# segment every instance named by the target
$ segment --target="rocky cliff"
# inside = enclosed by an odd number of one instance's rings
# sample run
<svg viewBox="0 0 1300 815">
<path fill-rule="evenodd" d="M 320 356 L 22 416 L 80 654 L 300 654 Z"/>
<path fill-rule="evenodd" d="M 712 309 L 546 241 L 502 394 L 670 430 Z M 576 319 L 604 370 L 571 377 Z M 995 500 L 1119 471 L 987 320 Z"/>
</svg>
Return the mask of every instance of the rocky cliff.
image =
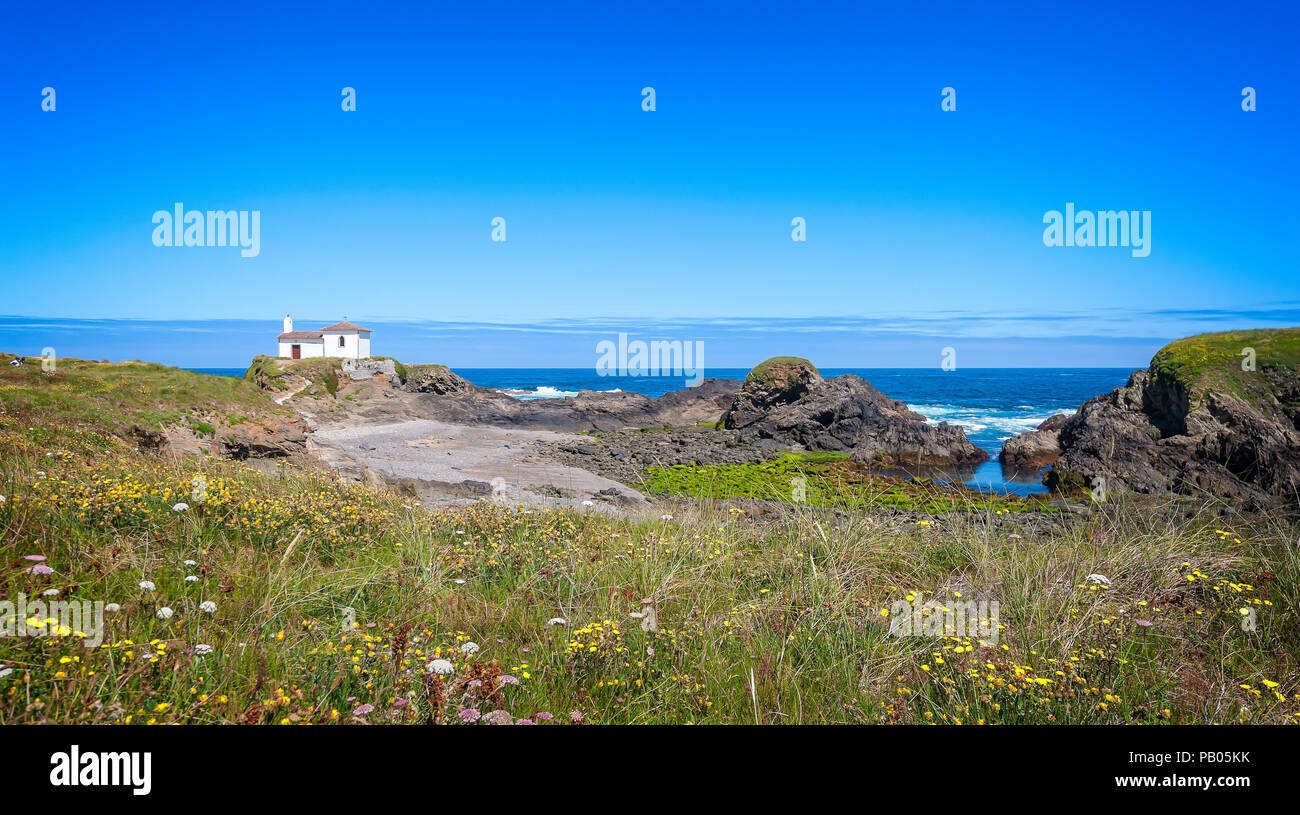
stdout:
<svg viewBox="0 0 1300 815">
<path fill-rule="evenodd" d="M 1060 427 L 1056 450 L 1059 456 L 1044 482 L 1057 489 L 1104 487 L 1107 492 L 1176 493 L 1213 496 L 1258 507 L 1279 500 L 1294 504 L 1300 494 L 1300 329 L 1275 329 L 1199 335 L 1170 343 L 1157 353 L 1148 369 L 1134 372 L 1124 387 L 1089 400 Z"/>
</svg>

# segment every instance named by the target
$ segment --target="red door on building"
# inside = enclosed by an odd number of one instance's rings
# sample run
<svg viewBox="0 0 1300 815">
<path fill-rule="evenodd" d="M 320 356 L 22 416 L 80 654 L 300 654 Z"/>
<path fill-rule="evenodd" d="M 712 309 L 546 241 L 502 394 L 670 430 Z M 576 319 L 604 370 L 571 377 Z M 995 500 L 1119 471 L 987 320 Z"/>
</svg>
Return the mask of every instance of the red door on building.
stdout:
<svg viewBox="0 0 1300 815">
<path fill-rule="evenodd" d="M 301 346 L 296 344 L 291 346 L 291 353 L 292 359 L 297 360 L 301 358 Z"/>
</svg>

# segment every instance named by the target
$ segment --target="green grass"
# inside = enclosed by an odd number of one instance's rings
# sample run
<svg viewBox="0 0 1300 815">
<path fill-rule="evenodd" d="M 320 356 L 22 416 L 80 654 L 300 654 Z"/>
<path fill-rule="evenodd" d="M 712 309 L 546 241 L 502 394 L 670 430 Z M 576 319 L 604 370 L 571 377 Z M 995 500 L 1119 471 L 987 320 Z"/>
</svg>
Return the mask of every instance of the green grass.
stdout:
<svg viewBox="0 0 1300 815">
<path fill-rule="evenodd" d="M 1260 399 L 1270 399 L 1276 392 L 1269 372 L 1287 372 L 1291 376 L 1300 366 L 1300 329 L 1290 328 L 1200 334 L 1177 340 L 1165 346 L 1154 356 L 1150 368 L 1153 377 L 1160 381 L 1175 383 L 1189 395 L 1194 406 L 1206 392 L 1211 391 L 1233 395 L 1253 402 Z M 1243 351 L 1249 347 L 1255 351 L 1255 371 L 1243 370 Z"/>
<path fill-rule="evenodd" d="M 48 442 L 70 449 L 81 449 L 84 441 L 97 449 L 103 447 L 103 437 L 120 436 L 133 424 L 156 432 L 169 425 L 184 423 L 187 416 L 202 425 L 214 417 L 233 414 L 248 416 L 287 415 L 289 411 L 274 404 L 269 397 L 245 380 L 201 374 L 152 363 L 136 362 L 107 363 L 73 359 L 59 359 L 56 371 L 47 375 L 38 365 L 8 366 L 11 355 L 0 354 L 0 405 L 7 416 L 26 416 L 32 426 L 42 428 L 53 436 Z"/>
</svg>

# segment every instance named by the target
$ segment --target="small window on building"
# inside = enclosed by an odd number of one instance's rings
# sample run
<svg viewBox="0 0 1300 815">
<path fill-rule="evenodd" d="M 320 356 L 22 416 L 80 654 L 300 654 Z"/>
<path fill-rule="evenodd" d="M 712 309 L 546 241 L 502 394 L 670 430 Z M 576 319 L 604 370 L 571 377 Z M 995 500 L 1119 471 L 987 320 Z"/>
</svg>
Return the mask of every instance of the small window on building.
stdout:
<svg viewBox="0 0 1300 815">
<path fill-rule="evenodd" d="M 339 347 L 344 347 L 345 345 L 345 338 L 342 336 L 339 337 L 339 341 L 338 343 Z"/>
</svg>

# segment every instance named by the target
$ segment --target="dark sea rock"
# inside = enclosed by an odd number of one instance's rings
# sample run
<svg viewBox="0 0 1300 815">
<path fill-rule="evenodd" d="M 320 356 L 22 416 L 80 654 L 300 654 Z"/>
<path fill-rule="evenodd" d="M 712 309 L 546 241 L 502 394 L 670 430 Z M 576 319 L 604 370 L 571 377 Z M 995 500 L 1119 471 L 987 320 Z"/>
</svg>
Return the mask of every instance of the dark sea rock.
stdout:
<svg viewBox="0 0 1300 815">
<path fill-rule="evenodd" d="M 721 420 L 725 429 L 734 430 L 741 441 L 797 450 L 850 452 L 856 460 L 882 466 L 959 467 L 976 465 L 988 459 L 988 454 L 969 442 L 961 428 L 944 423 L 933 425 L 898 400 L 891 399 L 857 375 L 846 375 L 827 379 L 805 376 L 786 376 L 776 383 L 748 381 Z"/>
<path fill-rule="evenodd" d="M 1069 417 L 1065 414 L 1054 414 L 1036 427 L 1036 431 L 1053 432 L 1058 432 L 1067 422 Z"/>
<path fill-rule="evenodd" d="M 999 461 L 1006 466 L 1021 469 L 1040 469 L 1049 465 L 1056 461 L 1060 455 L 1059 432 L 1069 418 L 1064 414 L 1056 414 L 1039 424 L 1035 430 L 1020 434 L 1006 441 L 998 457 Z"/>
<path fill-rule="evenodd" d="M 407 377 L 401 387 L 404 391 L 414 393 L 428 393 L 440 395 L 457 394 L 470 394 L 482 391 L 487 392 L 454 373 L 447 367 L 440 365 L 415 365 L 407 367 Z"/>
<path fill-rule="evenodd" d="M 639 483 L 646 468 L 654 466 L 667 467 L 678 465 L 723 465 L 761 462 L 776 457 L 777 451 L 741 441 L 733 432 L 707 427 L 686 427 L 665 431 L 622 430 L 604 433 L 588 439 L 547 444 L 548 455 L 557 460 L 626 483 Z"/>
<path fill-rule="evenodd" d="M 777 357 L 766 361 L 753 369 L 746 378 L 743 388 L 731 399 L 722 418 L 723 427 L 730 430 L 740 429 L 757 423 L 778 407 L 796 402 L 807 396 L 812 388 L 824 381 L 816 368 L 808 360 L 792 357 Z"/>
<path fill-rule="evenodd" d="M 1107 492 L 1174 493 L 1211 496 L 1261 507 L 1280 499 L 1295 504 L 1300 490 L 1300 372 L 1292 363 L 1270 364 L 1276 359 L 1287 359 L 1280 350 L 1274 359 L 1261 354 L 1259 370 L 1242 371 L 1238 351 L 1243 345 L 1277 343 L 1276 332 L 1253 332 L 1250 336 L 1208 335 L 1175 342 L 1158 354 L 1150 369 L 1133 372 L 1125 386 L 1087 401 L 1059 430 L 1060 455 L 1044 482 L 1056 489 L 1103 487 Z M 1229 350 L 1216 356 L 1214 342 L 1222 336 Z M 1201 364 L 1195 366 L 1183 360 L 1190 357 Z M 1209 361 L 1193 355 L 1189 347 Z"/>
<path fill-rule="evenodd" d="M 519 400 L 503 393 L 470 385 L 471 390 L 459 389 L 445 393 L 421 390 L 416 412 L 420 417 L 461 424 L 527 428 L 572 432 L 615 431 L 627 428 L 663 429 L 716 423 L 740 385 L 737 381 L 708 379 L 696 387 L 681 389 L 656 398 L 628 391 L 611 392 L 581 391 L 575 396 L 558 399 Z M 455 385 L 444 379 L 440 387 Z"/>
</svg>

